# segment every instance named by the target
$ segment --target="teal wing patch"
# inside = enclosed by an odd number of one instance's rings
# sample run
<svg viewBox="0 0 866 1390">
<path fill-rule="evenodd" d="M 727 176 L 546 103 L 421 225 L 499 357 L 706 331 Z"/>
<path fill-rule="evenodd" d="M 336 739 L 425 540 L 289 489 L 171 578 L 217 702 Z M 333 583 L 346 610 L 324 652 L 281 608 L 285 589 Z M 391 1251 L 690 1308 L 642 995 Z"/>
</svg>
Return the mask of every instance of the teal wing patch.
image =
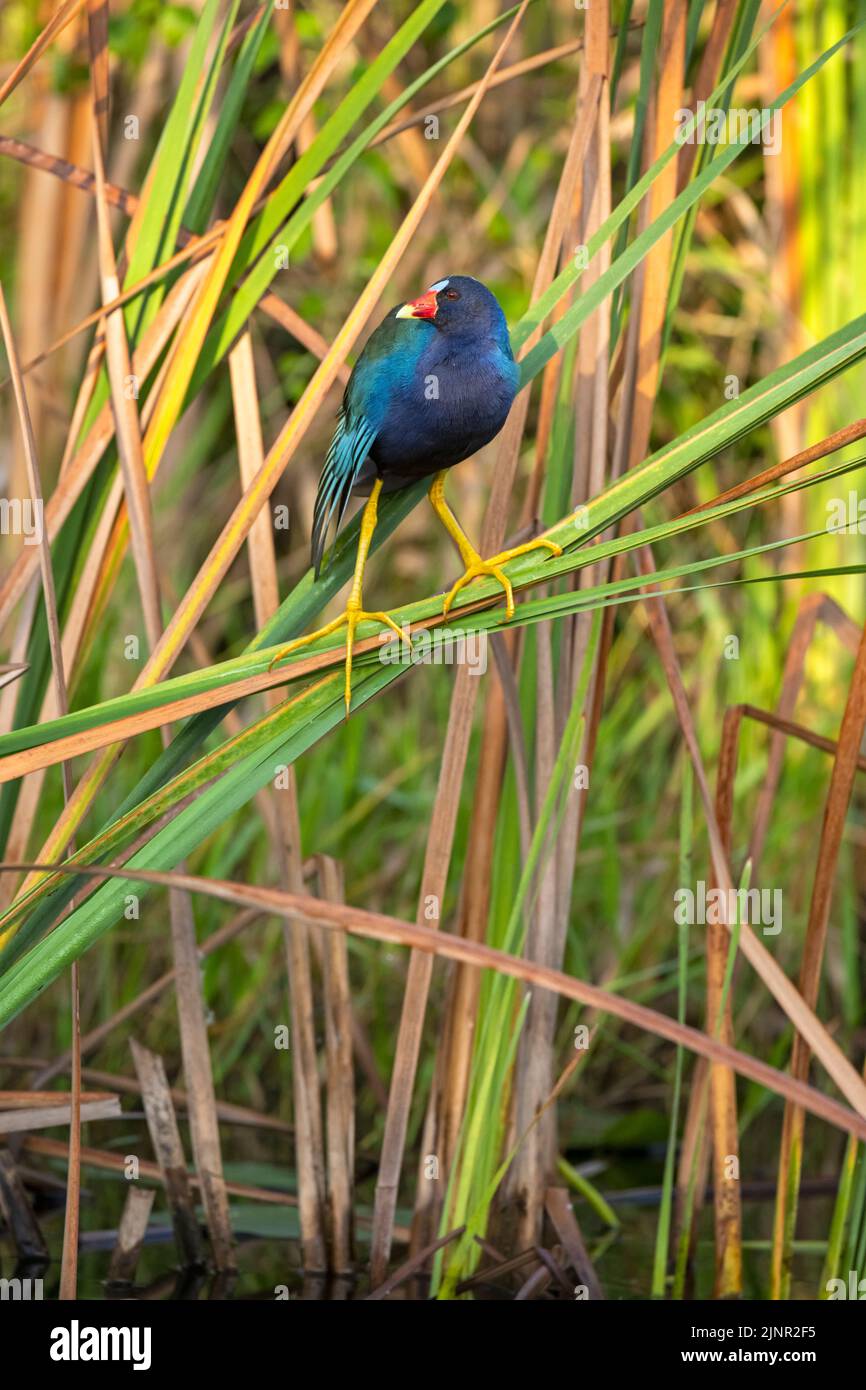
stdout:
<svg viewBox="0 0 866 1390">
<path fill-rule="evenodd" d="M 376 436 L 376 431 L 364 416 L 354 417 L 344 403 L 319 481 L 315 504 L 312 534 L 312 563 L 317 578 L 319 574 L 331 523 L 336 517 L 336 532 L 338 532 L 352 491 Z"/>
</svg>

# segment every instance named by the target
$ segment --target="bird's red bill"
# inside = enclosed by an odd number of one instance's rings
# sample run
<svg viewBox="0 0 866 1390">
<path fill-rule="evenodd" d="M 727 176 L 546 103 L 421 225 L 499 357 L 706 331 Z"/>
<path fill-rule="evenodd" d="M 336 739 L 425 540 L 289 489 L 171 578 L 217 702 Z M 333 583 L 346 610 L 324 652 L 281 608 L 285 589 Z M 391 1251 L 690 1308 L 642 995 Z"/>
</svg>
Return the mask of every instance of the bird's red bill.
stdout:
<svg viewBox="0 0 866 1390">
<path fill-rule="evenodd" d="M 418 298 L 405 304 L 398 313 L 398 317 L 403 317 L 421 319 L 434 319 L 438 306 L 436 293 L 431 290 L 426 292 Z"/>
</svg>

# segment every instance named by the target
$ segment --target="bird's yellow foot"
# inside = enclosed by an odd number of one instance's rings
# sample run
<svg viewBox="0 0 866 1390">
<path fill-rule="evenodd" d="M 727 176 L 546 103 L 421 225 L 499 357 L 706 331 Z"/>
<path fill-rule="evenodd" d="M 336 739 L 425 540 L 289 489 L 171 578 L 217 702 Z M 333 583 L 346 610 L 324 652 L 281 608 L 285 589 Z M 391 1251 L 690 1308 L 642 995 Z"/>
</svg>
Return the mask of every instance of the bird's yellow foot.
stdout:
<svg viewBox="0 0 866 1390">
<path fill-rule="evenodd" d="M 355 631 L 358 625 L 364 622 L 378 622 L 392 630 L 402 642 L 405 634 L 387 613 L 380 611 L 368 611 L 350 601 L 344 613 L 330 623 L 308 635 L 295 639 L 277 652 L 269 663 L 269 671 L 277 663 L 293 652 L 322 638 L 330 635 L 345 625 L 346 629 L 345 696 L 346 714 L 348 718 L 351 701 L 351 680 L 353 648 Z"/>
<path fill-rule="evenodd" d="M 471 555 L 463 554 L 464 562 L 468 561 L 465 573 L 457 580 L 444 600 L 443 615 L 447 615 L 456 597 L 463 587 L 478 577 L 494 577 L 503 588 L 506 599 L 506 613 L 509 620 L 513 617 L 515 608 L 512 584 L 500 566 L 519 556 L 538 549 L 546 549 L 554 556 L 562 555 L 562 548 L 553 541 L 543 538 L 539 538 L 505 551 L 486 560 L 472 550 Z"/>
</svg>

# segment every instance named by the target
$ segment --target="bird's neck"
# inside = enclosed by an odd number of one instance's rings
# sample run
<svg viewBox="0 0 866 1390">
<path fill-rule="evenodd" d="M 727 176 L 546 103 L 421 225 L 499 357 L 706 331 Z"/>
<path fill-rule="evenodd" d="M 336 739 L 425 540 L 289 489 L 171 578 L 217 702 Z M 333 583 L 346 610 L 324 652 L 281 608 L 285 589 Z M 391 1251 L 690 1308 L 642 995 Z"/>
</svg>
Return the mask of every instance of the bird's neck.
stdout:
<svg viewBox="0 0 866 1390">
<path fill-rule="evenodd" d="M 488 328 L 479 332 L 476 326 L 472 332 L 440 334 L 434 349 L 438 355 L 450 355 L 454 353 L 466 353 L 476 357 L 490 357 L 503 356 L 508 360 L 513 360 L 513 355 L 506 325 L 491 324 Z"/>
</svg>

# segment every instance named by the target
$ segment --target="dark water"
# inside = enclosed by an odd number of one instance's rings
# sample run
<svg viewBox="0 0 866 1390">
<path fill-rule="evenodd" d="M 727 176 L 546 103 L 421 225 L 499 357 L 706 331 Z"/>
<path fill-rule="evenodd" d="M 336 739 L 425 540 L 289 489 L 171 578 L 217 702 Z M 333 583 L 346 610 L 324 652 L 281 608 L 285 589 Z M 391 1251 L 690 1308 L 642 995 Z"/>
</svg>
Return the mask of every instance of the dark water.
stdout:
<svg viewBox="0 0 866 1390">
<path fill-rule="evenodd" d="M 180 1270 L 170 1222 L 162 1196 L 158 1193 L 148 1236 L 140 1254 L 134 1286 L 108 1286 L 108 1270 L 126 1184 L 114 1175 L 100 1174 L 94 1182 L 87 1173 L 82 1201 L 78 1291 L 81 1299 L 194 1300 L 342 1300 L 364 1298 L 370 1289 L 363 1272 L 354 1280 L 303 1277 L 295 1208 L 233 1201 L 232 1217 L 237 1239 L 237 1273 L 219 1277 L 205 1270 Z M 596 1184 L 613 1206 L 622 1225 L 612 1236 L 583 1200 L 576 1197 L 573 1206 L 608 1300 L 648 1299 L 658 1216 L 659 1160 L 649 1157 L 612 1161 Z M 773 1207 L 769 1181 L 764 1190 L 755 1183 L 756 1199 L 744 1201 L 744 1297 L 767 1298 Z M 816 1299 L 824 1259 L 820 1245 L 829 1228 L 833 1203 L 830 1195 L 804 1196 L 792 1294 L 799 1299 Z M 7 1238 L 0 1238 L 0 1275 L 42 1277 L 44 1299 L 57 1298 L 63 1223 L 62 1194 L 52 1193 L 37 1200 L 37 1216 L 52 1258 L 47 1268 L 18 1268 Z M 713 1268 L 712 1211 L 707 1205 L 700 1216 L 687 1297 L 702 1299 L 712 1298 Z M 495 1288 L 476 1291 L 476 1298 L 512 1298 L 522 1279 L 517 1275 Z M 260 1181 L 265 1175 L 242 1164 L 226 1175 L 238 1181 Z M 398 1290 L 392 1297 L 423 1297 L 425 1292 L 415 1283 Z M 366 1253 L 363 1227 L 358 1230 L 359 1270 L 364 1268 Z M 406 1256 L 400 1246 L 395 1247 L 395 1268 Z M 400 1211 L 397 1222 L 408 1223 L 410 1213 Z M 565 1296 L 551 1286 L 547 1297 Z"/>
</svg>

